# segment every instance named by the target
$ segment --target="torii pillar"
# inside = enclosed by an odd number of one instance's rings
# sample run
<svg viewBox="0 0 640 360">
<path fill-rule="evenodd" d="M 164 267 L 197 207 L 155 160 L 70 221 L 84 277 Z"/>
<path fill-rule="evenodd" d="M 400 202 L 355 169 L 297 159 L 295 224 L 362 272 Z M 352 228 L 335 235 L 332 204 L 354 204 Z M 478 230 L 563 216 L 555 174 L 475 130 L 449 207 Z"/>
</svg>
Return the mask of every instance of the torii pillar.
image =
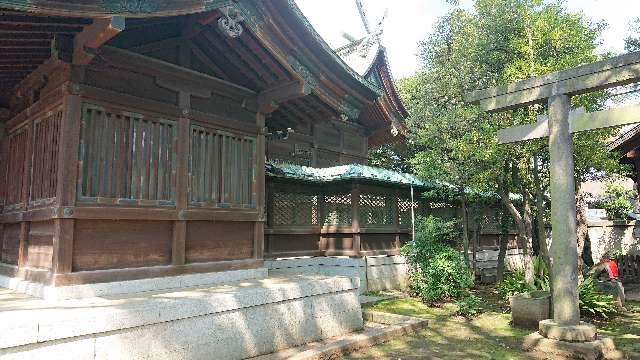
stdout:
<svg viewBox="0 0 640 360">
<path fill-rule="evenodd" d="M 467 102 L 477 103 L 484 110 L 493 112 L 527 106 L 533 104 L 548 104 L 548 118 L 540 117 L 537 123 L 503 130 L 498 133 L 501 144 L 546 137 L 549 138 L 552 242 L 550 252 L 552 264 L 554 319 L 541 321 L 538 336 L 555 341 L 574 342 L 595 342 L 597 334 L 594 326 L 580 322 L 578 295 L 578 264 L 576 222 L 576 209 L 572 133 L 640 122 L 640 105 L 591 113 L 580 111 L 571 112 L 570 101 L 571 96 L 623 85 L 640 82 L 640 51 L 606 60 L 518 82 L 505 86 L 475 91 L 465 96 Z"/>
</svg>

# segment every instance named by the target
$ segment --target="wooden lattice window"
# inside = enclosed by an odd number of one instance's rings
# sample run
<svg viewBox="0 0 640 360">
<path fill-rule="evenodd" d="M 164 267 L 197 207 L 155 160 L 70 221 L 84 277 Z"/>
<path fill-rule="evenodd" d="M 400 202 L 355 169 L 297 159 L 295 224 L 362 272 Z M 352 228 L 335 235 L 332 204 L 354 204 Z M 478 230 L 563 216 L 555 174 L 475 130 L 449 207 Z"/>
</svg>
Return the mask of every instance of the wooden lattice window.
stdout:
<svg viewBox="0 0 640 360">
<path fill-rule="evenodd" d="M 139 114 L 113 112 L 90 105 L 85 105 L 83 109 L 80 154 L 80 175 L 78 192 L 80 200 L 90 200 L 96 198 L 111 198 L 118 199 L 124 203 L 128 200 L 135 202 L 139 200 L 165 205 L 175 204 L 175 146 L 177 127 L 176 122 L 162 119 L 147 118 Z"/>
<path fill-rule="evenodd" d="M 8 149 L 6 169 L 6 182 L 4 198 L 5 198 L 5 205 L 16 205 L 22 203 L 22 195 L 26 182 L 24 177 L 25 167 L 25 162 L 27 158 L 29 134 L 30 127 L 26 125 L 9 134 L 8 137 Z"/>
<path fill-rule="evenodd" d="M 272 206 L 271 221 L 273 225 L 318 225 L 318 196 L 309 194 L 274 192 L 272 196 L 273 205 Z"/>
<path fill-rule="evenodd" d="M 323 214 L 322 218 L 323 220 L 323 224 L 328 225 L 350 225 L 352 224 L 351 193 L 337 193 L 337 194 L 324 195 Z"/>
<path fill-rule="evenodd" d="M 412 203 L 410 198 L 406 198 L 400 197 L 398 200 L 398 217 L 399 225 L 405 225 L 403 226 L 411 225 L 412 218 L 411 214 L 412 208 Z M 415 213 L 417 210 L 417 204 L 415 201 L 413 204 Z"/>
<path fill-rule="evenodd" d="M 33 140 L 32 174 L 31 185 L 30 198 L 31 202 L 54 198 L 56 194 L 57 180 L 58 160 L 59 133 L 63 111 L 60 109 L 43 118 L 34 121 Z"/>
<path fill-rule="evenodd" d="M 360 225 L 394 225 L 395 223 L 393 215 L 393 202 L 396 201 L 394 197 L 381 194 L 361 194 L 359 201 L 359 219 Z"/>
<path fill-rule="evenodd" d="M 191 128 L 189 176 L 189 200 L 191 205 L 243 208 L 254 208 L 256 199 L 254 188 L 255 182 L 255 171 L 256 149 L 254 137 L 242 136 L 194 125 Z"/>
</svg>

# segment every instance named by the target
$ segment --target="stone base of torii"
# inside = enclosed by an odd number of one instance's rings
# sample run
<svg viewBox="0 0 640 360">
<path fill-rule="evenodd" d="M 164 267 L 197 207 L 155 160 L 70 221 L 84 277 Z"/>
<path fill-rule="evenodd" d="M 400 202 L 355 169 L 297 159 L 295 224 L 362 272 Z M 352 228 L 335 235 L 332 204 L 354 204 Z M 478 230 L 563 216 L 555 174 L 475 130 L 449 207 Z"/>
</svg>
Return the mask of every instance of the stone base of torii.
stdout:
<svg viewBox="0 0 640 360">
<path fill-rule="evenodd" d="M 606 60 L 518 82 L 505 86 L 475 91 L 466 95 L 465 101 L 476 103 L 486 111 L 498 111 L 538 104 L 547 104 L 548 118 L 541 117 L 537 123 L 503 130 L 499 134 L 500 143 L 510 143 L 545 137 L 549 138 L 552 243 L 550 253 L 552 259 L 551 274 L 552 280 L 553 318 L 539 322 L 539 331 L 526 337 L 524 343 L 525 350 L 544 352 L 556 358 L 560 357 L 586 359 L 622 359 L 624 355 L 615 350 L 613 340 L 599 337 L 595 326 L 580 321 L 578 290 L 578 263 L 576 225 L 576 209 L 572 139 L 573 133 L 640 122 L 640 105 L 634 105 L 623 108 L 587 113 L 582 110 L 571 111 L 570 97 L 603 89 L 640 82 L 640 51 Z"/>
</svg>

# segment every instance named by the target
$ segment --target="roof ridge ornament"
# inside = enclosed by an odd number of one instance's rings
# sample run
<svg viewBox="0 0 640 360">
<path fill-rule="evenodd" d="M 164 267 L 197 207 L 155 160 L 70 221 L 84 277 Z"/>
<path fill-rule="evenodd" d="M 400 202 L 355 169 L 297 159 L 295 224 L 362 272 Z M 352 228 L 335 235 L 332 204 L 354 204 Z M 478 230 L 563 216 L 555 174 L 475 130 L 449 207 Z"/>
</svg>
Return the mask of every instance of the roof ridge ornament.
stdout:
<svg viewBox="0 0 640 360">
<path fill-rule="evenodd" d="M 357 52 L 360 57 L 365 58 L 367 57 L 371 48 L 377 44 L 381 46 L 381 38 L 384 31 L 384 23 L 388 13 L 388 8 L 386 8 L 382 17 L 373 29 L 370 27 L 366 12 L 363 5 L 362 0 L 355 0 L 358 11 L 364 28 L 366 33 L 364 37 L 357 39 L 347 33 L 343 33 L 343 37 L 347 39 L 349 43 L 334 50 L 340 55 L 345 56 Z"/>
<path fill-rule="evenodd" d="M 218 19 L 218 26 L 221 31 L 231 38 L 235 38 L 241 36 L 243 32 L 243 28 L 241 23 L 244 19 L 241 11 L 234 6 L 230 5 L 219 8 L 223 15 L 223 16 Z"/>
</svg>

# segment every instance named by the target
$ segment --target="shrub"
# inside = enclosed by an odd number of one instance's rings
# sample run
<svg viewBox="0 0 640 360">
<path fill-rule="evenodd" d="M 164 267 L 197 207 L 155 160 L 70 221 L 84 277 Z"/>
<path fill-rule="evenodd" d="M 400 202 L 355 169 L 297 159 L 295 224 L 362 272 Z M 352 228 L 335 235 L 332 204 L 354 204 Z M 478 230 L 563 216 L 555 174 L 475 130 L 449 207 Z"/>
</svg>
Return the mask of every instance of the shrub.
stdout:
<svg viewBox="0 0 640 360">
<path fill-rule="evenodd" d="M 409 277 L 410 291 L 423 301 L 429 304 L 437 303 L 448 300 L 460 299 L 467 294 L 473 283 L 471 273 L 462 253 L 450 245 L 456 243 L 460 236 L 458 225 L 455 221 L 446 221 L 430 216 L 419 223 L 418 229 L 414 242 L 410 242 L 403 247 L 403 253 L 406 257 L 410 268 Z"/>
<path fill-rule="evenodd" d="M 608 318 L 608 315 L 617 312 L 613 296 L 602 293 L 595 287 L 592 277 L 586 277 L 579 287 L 579 306 L 580 310 L 583 315 L 589 315 L 599 317 Z"/>
<path fill-rule="evenodd" d="M 533 256 L 534 278 L 534 285 L 535 289 L 545 291 L 550 291 L 549 278 L 549 273 L 547 264 L 541 256 Z"/>
<path fill-rule="evenodd" d="M 626 190 L 621 184 L 611 183 L 606 186 L 604 199 L 600 203 L 603 209 L 605 209 L 608 217 L 612 220 L 626 220 L 629 212 L 632 212 L 634 209 L 630 199 L 635 197 L 635 192 L 631 190 Z"/>
<path fill-rule="evenodd" d="M 521 269 L 507 276 L 499 285 L 498 291 L 503 298 L 508 299 L 511 295 L 527 293 L 536 289 L 525 281 L 524 273 Z"/>
<path fill-rule="evenodd" d="M 467 294 L 463 295 L 460 299 L 456 301 L 457 309 L 457 314 L 466 317 L 470 317 L 474 316 L 478 314 L 480 310 L 480 299 L 471 293 L 468 292 Z"/>
</svg>

